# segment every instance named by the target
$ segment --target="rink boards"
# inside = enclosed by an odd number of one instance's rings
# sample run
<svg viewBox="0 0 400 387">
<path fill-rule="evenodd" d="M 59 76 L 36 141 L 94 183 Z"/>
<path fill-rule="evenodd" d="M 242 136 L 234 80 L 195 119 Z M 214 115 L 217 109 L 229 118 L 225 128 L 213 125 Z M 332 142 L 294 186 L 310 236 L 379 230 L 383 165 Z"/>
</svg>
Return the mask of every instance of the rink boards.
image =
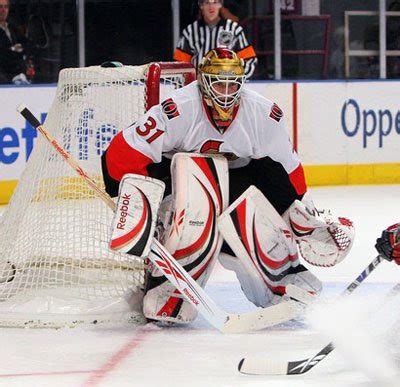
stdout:
<svg viewBox="0 0 400 387">
<path fill-rule="evenodd" d="M 305 168 L 308 185 L 375 184 L 385 184 L 400 183 L 400 107 L 398 100 L 400 82 L 392 81 L 357 81 L 345 82 L 341 81 L 259 82 L 250 82 L 249 87 L 277 103 L 282 109 L 294 146 L 297 150 Z M 37 85 L 33 86 L 0 86 L 0 101 L 2 108 L 0 119 L 0 203 L 7 203 L 17 183 L 36 140 L 36 133 L 15 110 L 20 103 L 26 104 L 43 122 L 51 104 L 56 90 L 56 85 Z"/>
</svg>

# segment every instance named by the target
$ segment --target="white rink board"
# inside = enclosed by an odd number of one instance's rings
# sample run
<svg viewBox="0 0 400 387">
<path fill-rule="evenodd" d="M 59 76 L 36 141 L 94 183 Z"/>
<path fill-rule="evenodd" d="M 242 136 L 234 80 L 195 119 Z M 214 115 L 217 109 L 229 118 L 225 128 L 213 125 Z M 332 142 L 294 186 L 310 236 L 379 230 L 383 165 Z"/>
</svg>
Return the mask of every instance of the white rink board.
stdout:
<svg viewBox="0 0 400 387">
<path fill-rule="evenodd" d="M 347 82 L 297 82 L 297 102 L 293 98 L 293 82 L 249 82 L 249 87 L 277 103 L 282 108 L 289 132 L 293 137 L 294 123 L 294 103 L 297 103 L 297 120 L 298 151 L 304 165 L 396 163 L 400 162 L 399 150 L 400 144 L 400 111 L 399 98 L 400 82 L 393 81 Z M 26 159 L 36 140 L 36 135 L 15 110 L 20 103 L 26 104 L 42 121 L 49 109 L 56 90 L 54 85 L 48 86 L 0 87 L 0 103 L 2 107 L 2 114 L 0 118 L 0 181 L 18 180 L 25 166 Z M 342 128 L 347 127 L 347 135 Z"/>
<path fill-rule="evenodd" d="M 293 100 L 292 96 L 293 84 L 292 82 L 271 82 L 257 81 L 255 82 L 249 83 L 249 88 L 259 93 L 268 99 L 278 104 L 284 113 L 284 119 L 289 132 L 293 137 Z"/>
<path fill-rule="evenodd" d="M 42 123 L 46 116 L 55 95 L 56 88 L 53 84 L 48 86 L 6 86 L 0 87 L 0 104 L 1 108 L 0 123 L 0 180 L 11 180 L 19 178 L 25 167 L 26 161 L 36 141 L 37 133 L 15 109 L 21 104 L 25 104 Z"/>
<path fill-rule="evenodd" d="M 305 165 L 336 164 L 357 164 L 396 163 L 400 162 L 400 109 L 399 98 L 400 82 L 333 82 L 331 83 L 301 83 L 298 87 L 298 99 L 299 155 Z"/>
</svg>

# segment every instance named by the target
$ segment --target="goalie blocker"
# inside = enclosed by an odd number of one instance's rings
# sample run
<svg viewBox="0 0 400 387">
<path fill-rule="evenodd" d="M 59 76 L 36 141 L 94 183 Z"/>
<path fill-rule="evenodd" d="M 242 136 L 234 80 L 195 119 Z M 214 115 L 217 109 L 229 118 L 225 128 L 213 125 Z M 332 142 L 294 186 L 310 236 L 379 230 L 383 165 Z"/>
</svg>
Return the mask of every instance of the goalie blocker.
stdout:
<svg viewBox="0 0 400 387">
<path fill-rule="evenodd" d="M 157 214 L 164 192 L 165 184 L 159 180 L 141 175 L 131 174 L 126 174 L 121 181 L 119 188 L 119 195 L 115 213 L 113 218 L 111 235 L 110 248 L 121 252 L 140 257 L 145 258 L 149 255 L 151 241 L 154 234 Z"/>
</svg>

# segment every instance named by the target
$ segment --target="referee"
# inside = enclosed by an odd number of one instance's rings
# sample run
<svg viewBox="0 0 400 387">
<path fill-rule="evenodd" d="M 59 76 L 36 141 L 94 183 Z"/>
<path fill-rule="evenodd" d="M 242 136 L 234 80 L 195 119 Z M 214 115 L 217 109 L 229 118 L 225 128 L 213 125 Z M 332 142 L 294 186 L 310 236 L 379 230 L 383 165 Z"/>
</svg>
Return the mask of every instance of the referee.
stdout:
<svg viewBox="0 0 400 387">
<path fill-rule="evenodd" d="M 248 42 L 245 36 L 243 29 L 237 22 L 227 18 L 223 18 L 220 14 L 221 7 L 223 6 L 223 0 L 199 0 L 199 6 L 201 13 L 201 18 L 188 25 L 183 31 L 177 47 L 174 53 L 174 60 L 184 62 L 191 62 L 196 68 L 204 55 L 212 49 L 218 47 L 226 47 L 236 52 L 238 56 L 244 60 L 245 64 L 245 73 L 247 79 L 253 75 L 257 62 L 257 58 L 254 49 Z"/>
</svg>

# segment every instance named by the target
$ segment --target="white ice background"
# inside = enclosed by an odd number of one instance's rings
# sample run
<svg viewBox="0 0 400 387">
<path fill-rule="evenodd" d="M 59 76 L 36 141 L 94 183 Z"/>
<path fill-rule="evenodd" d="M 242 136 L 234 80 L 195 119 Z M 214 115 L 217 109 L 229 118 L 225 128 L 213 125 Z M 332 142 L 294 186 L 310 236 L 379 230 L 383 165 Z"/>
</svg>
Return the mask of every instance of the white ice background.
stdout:
<svg viewBox="0 0 400 387">
<path fill-rule="evenodd" d="M 330 269 L 310 268 L 325 283 L 322 298 L 312 310 L 305 321 L 295 321 L 259 332 L 225 335 L 216 331 L 200 316 L 191 326 L 161 328 L 151 324 L 143 326 L 102 327 L 98 326 L 56 330 L 48 329 L 0 329 L 0 386 L 116 386 L 175 386 L 227 386 L 316 387 L 369 387 L 400 386 L 400 377 L 387 381 L 388 376 L 397 371 L 400 348 L 399 332 L 400 302 L 398 298 L 387 300 L 384 295 L 400 280 L 400 268 L 393 263 L 383 262 L 348 300 L 337 301 L 337 297 L 376 256 L 374 244 L 383 229 L 392 224 L 400 221 L 400 185 L 382 186 L 351 186 L 314 188 L 310 190 L 318 207 L 330 208 L 337 214 L 353 219 L 356 229 L 356 239 L 351 253 L 342 263 Z M 332 339 L 338 347 L 312 370 L 302 376 L 251 376 L 238 374 L 237 362 L 245 355 L 297 360 L 313 356 Z M 243 296 L 234 274 L 217 265 L 206 290 L 219 306 L 230 312 L 241 312 L 255 308 Z"/>
</svg>

